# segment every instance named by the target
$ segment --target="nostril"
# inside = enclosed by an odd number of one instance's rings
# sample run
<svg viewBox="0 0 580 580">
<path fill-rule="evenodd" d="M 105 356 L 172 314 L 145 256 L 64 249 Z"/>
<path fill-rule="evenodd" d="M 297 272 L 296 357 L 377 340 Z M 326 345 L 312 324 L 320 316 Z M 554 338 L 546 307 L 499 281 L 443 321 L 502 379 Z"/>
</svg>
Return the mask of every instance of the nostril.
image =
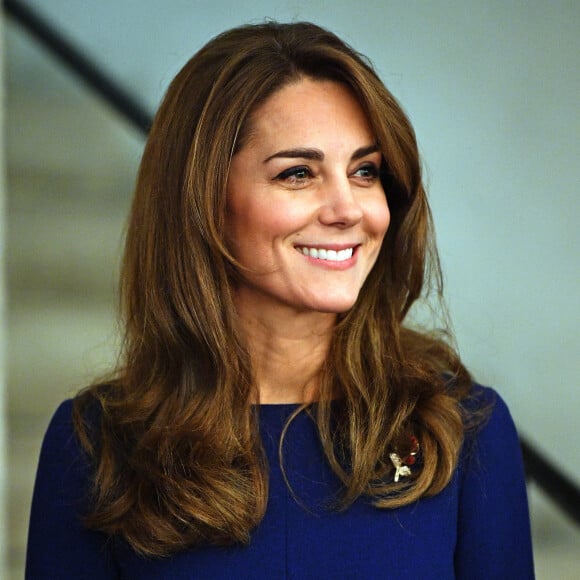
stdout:
<svg viewBox="0 0 580 580">
<path fill-rule="evenodd" d="M 361 221 L 364 212 L 358 203 L 353 202 L 345 202 L 345 200 L 337 200 L 320 208 L 319 220 L 326 225 L 339 225 L 345 227 L 351 226 Z"/>
</svg>

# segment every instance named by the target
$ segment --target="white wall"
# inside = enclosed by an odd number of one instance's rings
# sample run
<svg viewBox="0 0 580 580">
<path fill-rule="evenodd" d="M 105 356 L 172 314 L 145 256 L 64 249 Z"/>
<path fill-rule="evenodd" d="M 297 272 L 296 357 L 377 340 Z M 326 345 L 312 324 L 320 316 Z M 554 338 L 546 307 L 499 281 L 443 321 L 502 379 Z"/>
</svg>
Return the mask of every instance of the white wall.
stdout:
<svg viewBox="0 0 580 580">
<path fill-rule="evenodd" d="M 77 0 L 28 0 L 153 109 L 167 84 L 186 59 L 209 38 L 227 27 L 268 18 L 312 20 L 336 31 L 374 61 L 384 80 L 403 103 L 415 124 L 425 161 L 447 283 L 449 301 L 463 355 L 480 380 L 497 385 L 511 407 L 521 430 L 552 455 L 563 469 L 580 481 L 580 463 L 569 460 L 580 457 L 580 443 L 574 432 L 579 410 L 580 328 L 580 212 L 578 147 L 580 78 L 578 70 L 580 3 L 572 0 L 514 2 L 446 1 L 323 0 L 297 1 L 257 0 L 241 3 L 230 0 L 123 0 Z"/>
</svg>

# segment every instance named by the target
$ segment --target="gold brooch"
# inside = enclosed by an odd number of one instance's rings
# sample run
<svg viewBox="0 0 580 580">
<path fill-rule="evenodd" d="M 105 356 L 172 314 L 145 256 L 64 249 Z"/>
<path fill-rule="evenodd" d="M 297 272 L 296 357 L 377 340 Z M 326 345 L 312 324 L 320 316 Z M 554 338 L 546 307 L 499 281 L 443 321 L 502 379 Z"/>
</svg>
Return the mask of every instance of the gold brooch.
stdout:
<svg viewBox="0 0 580 580">
<path fill-rule="evenodd" d="M 411 466 L 415 464 L 416 460 L 416 456 L 419 450 L 419 443 L 416 437 L 412 435 L 411 439 L 411 450 L 408 456 L 402 459 L 397 453 L 390 453 L 389 456 L 392 463 L 395 468 L 394 482 L 397 483 L 401 477 L 407 477 L 411 475 Z"/>
</svg>

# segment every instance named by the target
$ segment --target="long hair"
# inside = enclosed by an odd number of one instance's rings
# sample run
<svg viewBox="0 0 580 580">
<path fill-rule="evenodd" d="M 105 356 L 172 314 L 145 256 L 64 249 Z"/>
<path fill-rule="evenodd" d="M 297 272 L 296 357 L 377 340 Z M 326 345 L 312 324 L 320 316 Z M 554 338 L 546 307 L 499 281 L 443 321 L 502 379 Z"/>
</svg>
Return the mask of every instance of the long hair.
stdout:
<svg viewBox="0 0 580 580">
<path fill-rule="evenodd" d="M 258 429 L 255 391 L 250 356 L 239 333 L 231 289 L 236 264 L 225 243 L 226 186 L 232 156 L 245 144 L 253 111 L 281 87 L 304 78 L 337 81 L 351 89 L 367 116 L 383 156 L 382 179 L 392 218 L 378 258 L 352 309 L 339 318 L 322 376 L 319 397 L 313 411 L 328 462 L 343 483 L 344 493 L 336 508 L 346 508 L 359 496 L 368 495 L 379 508 L 394 508 L 440 491 L 448 482 L 455 467 L 464 429 L 458 400 L 467 392 L 470 378 L 453 350 L 440 340 L 405 327 L 405 317 L 424 289 L 430 263 L 437 287 L 440 277 L 415 136 L 407 116 L 364 58 L 330 32 L 310 23 L 265 24 L 236 28 L 214 38 L 187 63 L 172 82 L 154 120 L 141 162 L 128 228 L 121 282 L 122 311 L 125 333 L 121 364 L 110 381 L 87 388 L 75 399 L 75 424 L 81 443 L 93 461 L 95 472 L 87 526 L 124 538 L 138 553 L 159 556 L 202 543 L 227 544 L 246 541 L 265 513 L 268 493 L 268 473 Z M 393 484 L 388 452 L 408 453 L 410 434 L 421 440 L 422 466 L 406 484 Z"/>
</svg>

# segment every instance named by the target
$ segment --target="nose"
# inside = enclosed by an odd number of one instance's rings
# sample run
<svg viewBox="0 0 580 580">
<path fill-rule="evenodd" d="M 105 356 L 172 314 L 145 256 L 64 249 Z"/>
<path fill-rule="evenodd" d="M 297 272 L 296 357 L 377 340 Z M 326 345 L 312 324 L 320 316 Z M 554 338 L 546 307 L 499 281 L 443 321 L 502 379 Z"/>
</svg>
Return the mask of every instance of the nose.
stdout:
<svg viewBox="0 0 580 580">
<path fill-rule="evenodd" d="M 348 179 L 348 178 L 331 180 L 326 185 L 319 213 L 319 220 L 322 224 L 344 228 L 350 227 L 360 222 L 363 217 L 363 210 Z"/>
</svg>

